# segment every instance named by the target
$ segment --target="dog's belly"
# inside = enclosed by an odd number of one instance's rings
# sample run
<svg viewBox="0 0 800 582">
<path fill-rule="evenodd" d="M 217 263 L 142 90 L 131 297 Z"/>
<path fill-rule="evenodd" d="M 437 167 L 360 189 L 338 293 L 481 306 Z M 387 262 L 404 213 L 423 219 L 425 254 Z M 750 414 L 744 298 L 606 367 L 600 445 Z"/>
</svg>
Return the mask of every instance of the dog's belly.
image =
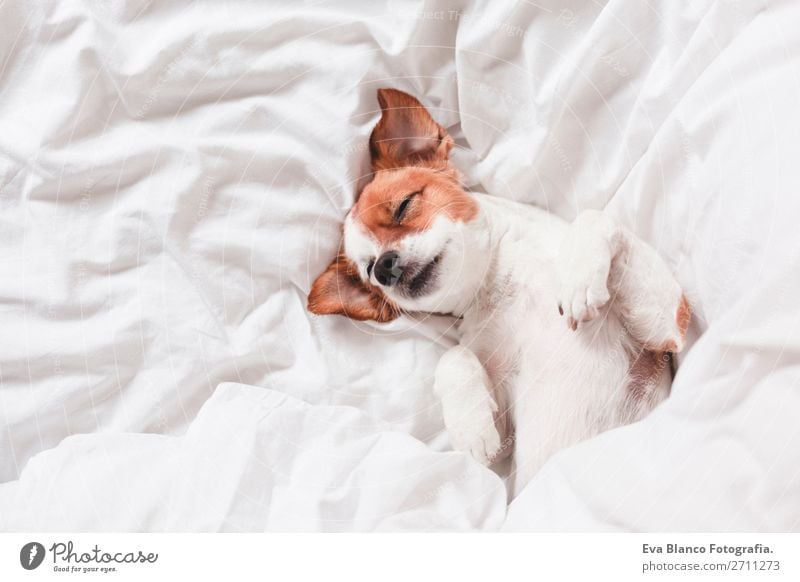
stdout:
<svg viewBox="0 0 800 582">
<path fill-rule="evenodd" d="M 640 418 L 667 394 L 669 383 L 668 370 L 664 367 L 655 371 L 647 371 L 651 358 L 643 357 L 636 363 L 636 349 L 614 311 L 607 307 L 593 322 L 580 324 L 577 331 L 572 331 L 557 311 L 555 300 L 547 302 L 548 290 L 541 283 L 529 294 L 518 296 L 504 305 L 474 339 L 475 352 L 487 371 L 499 405 L 510 410 L 514 433 L 514 456 L 515 474 L 513 490 L 518 491 L 555 452 L 604 431 Z M 500 425 L 501 434 L 507 427 Z"/>
<path fill-rule="evenodd" d="M 668 394 L 670 380 L 668 368 L 661 358 L 645 354 L 637 359 L 638 348 L 610 304 L 600 309 L 598 316 L 589 323 L 581 322 L 574 332 L 558 312 L 556 258 L 567 225 L 551 217 L 546 222 L 540 218 L 533 229 L 526 221 L 511 222 L 496 258 L 496 283 L 485 296 L 480 296 L 470 311 L 463 317 L 461 343 L 473 350 L 488 374 L 494 396 L 500 408 L 511 412 L 496 423 L 502 439 L 513 428 L 515 473 L 512 494 L 523 486 L 555 452 L 604 431 L 640 419 Z"/>
</svg>

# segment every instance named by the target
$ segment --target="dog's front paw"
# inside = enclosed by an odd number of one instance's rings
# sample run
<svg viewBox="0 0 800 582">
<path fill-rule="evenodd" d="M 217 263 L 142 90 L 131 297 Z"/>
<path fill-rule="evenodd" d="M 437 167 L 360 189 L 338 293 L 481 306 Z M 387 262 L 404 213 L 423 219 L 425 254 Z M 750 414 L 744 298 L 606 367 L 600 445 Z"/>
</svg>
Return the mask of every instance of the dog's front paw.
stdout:
<svg viewBox="0 0 800 582">
<path fill-rule="evenodd" d="M 503 447 L 501 437 L 495 425 L 494 414 L 497 410 L 497 406 L 491 398 L 470 408 L 464 406 L 446 407 L 445 422 L 453 449 L 468 453 L 476 460 L 484 466 L 490 466 L 499 456 Z"/>
<path fill-rule="evenodd" d="M 600 310 L 610 299 L 608 284 L 611 256 L 608 246 L 600 241 L 593 241 L 584 236 L 569 236 L 560 249 L 557 266 L 559 287 L 557 298 L 559 314 L 566 317 L 567 324 L 572 330 L 576 330 L 579 322 L 587 322 L 596 318 Z"/>
<path fill-rule="evenodd" d="M 473 352 L 460 345 L 452 348 L 445 353 L 440 360 L 435 373 L 434 389 L 441 399 L 444 422 L 454 449 L 468 453 L 483 465 L 488 466 L 508 452 L 509 447 L 504 448 L 494 419 L 499 407 L 490 390 L 490 382 L 485 369 Z M 504 431 L 505 415 L 499 417 L 498 423 Z"/>
</svg>

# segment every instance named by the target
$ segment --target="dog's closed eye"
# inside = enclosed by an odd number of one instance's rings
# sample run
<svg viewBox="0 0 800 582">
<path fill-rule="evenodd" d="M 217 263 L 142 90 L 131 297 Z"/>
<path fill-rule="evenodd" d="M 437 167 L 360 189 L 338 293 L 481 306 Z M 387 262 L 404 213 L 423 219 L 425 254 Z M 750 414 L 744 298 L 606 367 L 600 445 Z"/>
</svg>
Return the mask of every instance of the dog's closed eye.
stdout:
<svg viewBox="0 0 800 582">
<path fill-rule="evenodd" d="M 413 198 L 421 193 L 421 191 L 417 191 L 410 194 L 404 198 L 395 211 L 394 216 L 394 220 L 397 224 L 401 223 L 408 209 Z"/>
</svg>

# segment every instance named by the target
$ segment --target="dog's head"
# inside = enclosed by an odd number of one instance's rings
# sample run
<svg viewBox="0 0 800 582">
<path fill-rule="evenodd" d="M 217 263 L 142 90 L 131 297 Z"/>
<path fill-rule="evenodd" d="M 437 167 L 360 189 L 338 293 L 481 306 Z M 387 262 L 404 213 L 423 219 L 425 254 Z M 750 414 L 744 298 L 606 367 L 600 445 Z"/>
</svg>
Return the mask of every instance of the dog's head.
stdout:
<svg viewBox="0 0 800 582">
<path fill-rule="evenodd" d="M 458 173 L 448 159 L 454 141 L 415 98 L 394 89 L 380 89 L 377 94 L 383 115 L 369 137 L 373 178 L 364 188 L 345 220 L 343 238 L 339 254 L 323 274 L 313 283 L 308 302 L 310 311 L 319 314 L 342 314 L 354 319 L 385 322 L 395 319 L 401 311 L 453 312 L 460 298 L 459 278 L 465 274 L 464 261 L 469 246 L 468 225 L 478 216 L 478 206 L 474 198 L 461 188 Z"/>
</svg>

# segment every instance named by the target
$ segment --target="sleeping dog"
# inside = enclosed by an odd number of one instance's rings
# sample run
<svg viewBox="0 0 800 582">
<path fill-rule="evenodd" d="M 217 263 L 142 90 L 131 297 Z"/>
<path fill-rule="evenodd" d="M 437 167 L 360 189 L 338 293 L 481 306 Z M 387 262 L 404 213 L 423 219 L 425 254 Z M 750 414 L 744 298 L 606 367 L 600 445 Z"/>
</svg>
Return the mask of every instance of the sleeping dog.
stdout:
<svg viewBox="0 0 800 582">
<path fill-rule="evenodd" d="M 571 224 L 540 209 L 462 190 L 458 172 L 448 158 L 454 141 L 414 97 L 393 89 L 380 89 L 377 94 L 382 114 L 369 140 L 373 176 L 346 217 L 339 254 L 313 284 L 308 300 L 309 311 L 319 314 L 338 314 L 359 320 L 390 321 L 404 312 L 448 313 L 458 317 L 460 344 L 445 353 L 435 369 L 434 383 L 452 445 L 488 467 L 513 452 L 513 489 L 518 492 L 554 452 L 604 431 L 642 418 L 668 395 L 670 384 L 669 354 L 682 349 L 691 311 L 680 287 L 658 254 L 632 233 L 598 211 L 585 211 Z"/>
</svg>

